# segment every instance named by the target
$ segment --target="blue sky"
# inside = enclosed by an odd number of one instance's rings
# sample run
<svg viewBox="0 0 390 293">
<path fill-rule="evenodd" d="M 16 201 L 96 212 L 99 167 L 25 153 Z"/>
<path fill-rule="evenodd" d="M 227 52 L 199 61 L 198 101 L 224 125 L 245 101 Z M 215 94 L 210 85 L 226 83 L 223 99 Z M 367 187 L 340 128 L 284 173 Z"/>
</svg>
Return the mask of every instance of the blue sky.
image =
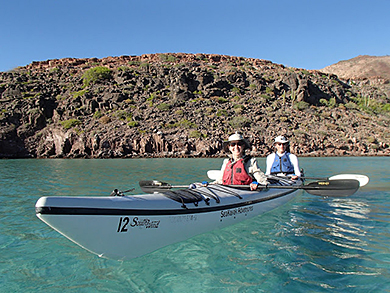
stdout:
<svg viewBox="0 0 390 293">
<path fill-rule="evenodd" d="M 196 0 L 90 0 L 3 0 L 0 5 L 0 71 L 6 71 L 38 61 L 69 57 L 80 58 L 117 56 L 175 52 L 188 53 L 209 53 L 263 59 L 288 66 L 309 69 L 320 69 L 326 66 L 361 55 L 383 56 L 390 55 L 390 23 L 389 18 L 390 0 L 329 0 L 325 1 L 313 0 Z"/>
</svg>

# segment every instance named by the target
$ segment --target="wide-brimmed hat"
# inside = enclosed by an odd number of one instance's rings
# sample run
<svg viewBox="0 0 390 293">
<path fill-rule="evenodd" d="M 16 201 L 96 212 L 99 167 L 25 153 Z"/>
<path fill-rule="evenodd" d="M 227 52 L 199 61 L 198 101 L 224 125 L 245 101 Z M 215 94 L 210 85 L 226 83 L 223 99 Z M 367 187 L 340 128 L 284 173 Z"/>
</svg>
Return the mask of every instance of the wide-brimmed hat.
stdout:
<svg viewBox="0 0 390 293">
<path fill-rule="evenodd" d="M 250 146 L 249 142 L 245 139 L 244 138 L 241 133 L 236 132 L 236 133 L 229 136 L 228 140 L 223 142 L 223 148 L 227 153 L 228 151 L 228 147 L 230 143 L 230 142 L 235 141 L 242 141 L 244 145 L 244 150 L 250 148 Z"/>
<path fill-rule="evenodd" d="M 274 143 L 280 143 L 285 144 L 290 142 L 283 136 L 279 136 L 275 138 Z"/>
</svg>

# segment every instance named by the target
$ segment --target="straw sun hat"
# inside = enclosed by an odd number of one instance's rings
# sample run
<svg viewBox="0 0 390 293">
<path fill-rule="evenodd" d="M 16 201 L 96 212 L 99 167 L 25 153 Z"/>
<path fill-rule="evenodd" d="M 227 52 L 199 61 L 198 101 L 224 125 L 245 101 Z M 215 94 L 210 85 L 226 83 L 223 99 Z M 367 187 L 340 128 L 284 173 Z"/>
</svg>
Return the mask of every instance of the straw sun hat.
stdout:
<svg viewBox="0 0 390 293">
<path fill-rule="evenodd" d="M 229 136 L 228 140 L 223 142 L 223 147 L 224 151 L 228 152 L 229 151 L 228 149 L 230 142 L 235 141 L 242 141 L 244 144 L 244 150 L 250 148 L 250 146 L 249 142 L 245 139 L 244 138 L 241 133 L 236 132 L 236 133 Z"/>
<path fill-rule="evenodd" d="M 285 144 L 290 142 L 283 136 L 278 136 L 277 138 L 276 136 L 274 143 L 280 143 Z"/>
</svg>

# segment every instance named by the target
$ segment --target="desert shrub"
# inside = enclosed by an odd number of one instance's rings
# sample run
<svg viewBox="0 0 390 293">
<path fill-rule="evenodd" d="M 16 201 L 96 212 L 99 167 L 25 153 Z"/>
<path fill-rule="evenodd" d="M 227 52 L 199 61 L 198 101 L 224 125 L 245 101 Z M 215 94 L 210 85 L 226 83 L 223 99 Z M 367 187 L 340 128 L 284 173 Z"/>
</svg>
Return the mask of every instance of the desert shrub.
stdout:
<svg viewBox="0 0 390 293">
<path fill-rule="evenodd" d="M 208 113 L 209 114 L 210 114 L 215 111 L 215 109 L 211 107 L 206 107 L 204 110 L 204 112 Z"/>
<path fill-rule="evenodd" d="M 345 107 L 348 109 L 356 109 L 358 108 L 358 104 L 357 106 L 354 102 L 349 102 L 345 104 Z"/>
<path fill-rule="evenodd" d="M 170 105 L 166 103 L 162 103 L 158 105 L 157 104 L 157 109 L 159 109 L 161 111 L 169 111 L 170 107 Z"/>
<path fill-rule="evenodd" d="M 76 92 L 72 92 L 72 95 L 75 100 L 76 98 L 84 95 L 89 91 L 86 89 L 82 90 Z"/>
<path fill-rule="evenodd" d="M 177 58 L 175 56 L 164 54 L 159 54 L 159 57 L 162 62 L 173 62 L 177 61 Z"/>
<path fill-rule="evenodd" d="M 190 132 L 189 135 L 190 138 L 201 138 L 205 136 L 201 133 L 201 132 L 197 130 L 194 130 Z"/>
<path fill-rule="evenodd" d="M 177 126 L 182 127 L 188 129 L 193 128 L 197 128 L 197 125 L 194 123 L 186 119 L 182 119 L 178 124 Z"/>
<path fill-rule="evenodd" d="M 98 110 L 93 114 L 93 118 L 98 119 L 99 119 L 104 115 Z"/>
<path fill-rule="evenodd" d="M 77 119 L 68 119 L 70 120 L 61 121 L 60 123 L 65 129 L 69 129 L 81 124 L 81 123 L 82 122 Z"/>
<path fill-rule="evenodd" d="M 117 111 L 116 111 L 114 115 L 121 120 L 128 120 L 132 118 L 132 113 L 130 113 L 124 110 L 119 110 Z"/>
<path fill-rule="evenodd" d="M 129 98 L 123 101 L 123 102 L 127 104 L 132 104 L 135 102 L 131 99 Z"/>
<path fill-rule="evenodd" d="M 135 127 L 139 126 L 139 122 L 137 121 L 130 121 L 127 125 L 130 127 Z"/>
<path fill-rule="evenodd" d="M 112 77 L 111 73 L 111 69 L 108 68 L 103 66 L 99 66 L 90 69 L 85 72 L 82 77 L 84 87 L 90 85 L 91 83 L 95 83 L 102 80 L 111 79 Z"/>
<path fill-rule="evenodd" d="M 222 116 L 226 116 L 224 117 L 228 116 L 228 114 L 227 110 L 223 109 L 220 109 L 218 110 L 216 115 L 219 117 Z"/>
<path fill-rule="evenodd" d="M 320 104 L 326 106 L 328 105 L 328 101 L 326 99 L 322 98 L 319 100 L 319 102 Z"/>
<path fill-rule="evenodd" d="M 294 103 L 294 108 L 297 110 L 302 111 L 308 108 L 309 108 L 310 104 L 304 101 L 301 101 L 297 102 L 295 105 Z"/>
<path fill-rule="evenodd" d="M 321 104 L 330 108 L 334 108 L 337 104 L 336 101 L 336 97 L 335 99 L 334 97 L 327 100 L 323 98 L 319 100 L 320 104 Z"/>
<path fill-rule="evenodd" d="M 223 97 L 218 97 L 218 99 L 216 101 L 221 104 L 221 103 L 225 103 L 229 101 L 225 98 Z"/>
<path fill-rule="evenodd" d="M 183 116 L 184 111 L 181 109 L 179 109 L 175 111 L 175 115 L 181 116 L 182 114 Z"/>
<path fill-rule="evenodd" d="M 129 61 L 128 64 L 130 66 L 138 66 L 142 63 L 139 61 Z"/>
<path fill-rule="evenodd" d="M 119 68 L 118 66 L 118 71 L 122 71 L 126 72 L 127 71 L 131 71 L 132 69 L 126 66 L 120 66 Z"/>
<path fill-rule="evenodd" d="M 107 124 L 107 123 L 111 122 L 111 118 L 107 116 L 102 116 L 99 120 L 99 122 L 103 124 Z"/>
<path fill-rule="evenodd" d="M 241 93 L 241 90 L 237 87 L 233 87 L 231 91 L 234 93 L 239 94 Z"/>
<path fill-rule="evenodd" d="M 250 126 L 250 119 L 247 118 L 242 116 L 236 116 L 238 117 L 234 117 L 229 121 L 229 125 L 233 127 L 233 129 L 239 129 L 245 127 Z"/>
</svg>

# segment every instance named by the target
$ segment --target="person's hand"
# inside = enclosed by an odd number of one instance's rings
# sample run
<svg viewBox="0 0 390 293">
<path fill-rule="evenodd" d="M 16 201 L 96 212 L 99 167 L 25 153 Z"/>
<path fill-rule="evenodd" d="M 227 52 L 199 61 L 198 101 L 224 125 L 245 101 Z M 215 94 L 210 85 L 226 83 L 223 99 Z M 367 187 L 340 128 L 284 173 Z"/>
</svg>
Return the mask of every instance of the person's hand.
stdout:
<svg viewBox="0 0 390 293">
<path fill-rule="evenodd" d="M 258 183 L 259 182 L 253 181 L 250 185 L 250 190 L 252 190 L 252 191 L 257 189 Z"/>
<path fill-rule="evenodd" d="M 291 176 L 292 181 L 293 180 L 296 180 L 300 177 L 296 175 L 292 175 L 294 176 Z"/>
</svg>

